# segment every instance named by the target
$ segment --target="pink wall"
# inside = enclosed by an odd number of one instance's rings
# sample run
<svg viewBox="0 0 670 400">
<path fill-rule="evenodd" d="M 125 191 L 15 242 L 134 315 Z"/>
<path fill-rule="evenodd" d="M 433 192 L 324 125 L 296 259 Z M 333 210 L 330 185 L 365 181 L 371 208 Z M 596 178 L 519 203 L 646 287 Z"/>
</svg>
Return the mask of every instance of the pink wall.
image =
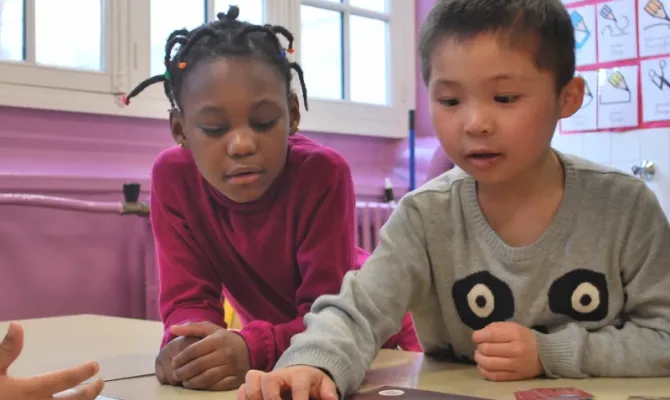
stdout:
<svg viewBox="0 0 670 400">
<path fill-rule="evenodd" d="M 0 191 L 55 192 L 119 193 L 122 182 L 132 180 L 148 184 L 148 175 L 154 158 L 161 149 L 173 145 L 166 121 L 155 120 L 0 107 Z M 390 176 L 399 196 L 407 187 L 407 141 L 390 139 L 307 132 L 306 134 L 324 144 L 334 148 L 344 155 L 352 167 L 357 192 L 361 198 L 380 198 L 383 194 L 383 179 Z M 417 64 L 416 116 L 417 144 L 417 183 L 424 179 L 437 144 L 429 120 L 425 90 Z M 435 0 L 416 0 L 417 28 L 433 4 Z"/>
</svg>

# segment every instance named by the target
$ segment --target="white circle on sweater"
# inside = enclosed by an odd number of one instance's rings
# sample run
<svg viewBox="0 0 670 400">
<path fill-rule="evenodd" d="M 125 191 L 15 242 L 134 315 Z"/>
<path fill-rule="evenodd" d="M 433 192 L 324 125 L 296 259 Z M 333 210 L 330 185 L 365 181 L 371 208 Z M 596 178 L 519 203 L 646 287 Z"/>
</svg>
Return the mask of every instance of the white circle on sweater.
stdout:
<svg viewBox="0 0 670 400">
<path fill-rule="evenodd" d="M 571 299 L 572 306 L 575 311 L 584 314 L 590 313 L 597 309 L 600 303 L 600 291 L 591 283 L 587 282 L 583 282 L 574 290 Z M 590 300 L 587 304 L 582 304 L 581 300 L 586 297 Z"/>
<path fill-rule="evenodd" d="M 473 313 L 480 318 L 486 318 L 490 316 L 494 310 L 494 296 L 491 290 L 485 285 L 481 283 L 474 285 L 467 295 L 468 304 Z M 484 301 L 484 305 L 479 305 L 477 301 L 481 297 Z"/>
</svg>

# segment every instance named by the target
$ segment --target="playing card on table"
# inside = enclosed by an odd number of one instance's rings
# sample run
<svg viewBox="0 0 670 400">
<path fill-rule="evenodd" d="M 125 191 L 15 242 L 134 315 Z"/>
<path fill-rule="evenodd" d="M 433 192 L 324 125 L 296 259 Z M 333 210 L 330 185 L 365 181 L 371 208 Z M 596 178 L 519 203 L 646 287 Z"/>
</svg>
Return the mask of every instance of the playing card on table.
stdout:
<svg viewBox="0 0 670 400">
<path fill-rule="evenodd" d="M 423 390 L 403 388 L 399 387 L 384 386 L 380 388 L 365 392 L 359 393 L 349 398 L 352 400 L 491 400 L 478 397 L 467 396 L 444 393 Z"/>
<path fill-rule="evenodd" d="M 628 400 L 670 400 L 670 397 L 660 397 L 642 396 L 630 396 L 629 395 Z"/>
<path fill-rule="evenodd" d="M 576 388 L 536 388 L 531 390 L 515 392 L 516 400 L 539 400 L 562 399 L 585 400 L 593 399 L 594 398 L 592 394 Z"/>
<path fill-rule="evenodd" d="M 526 391 L 521 391 L 515 392 L 515 394 L 516 400 L 543 400 L 546 398 L 542 394 L 534 390 L 524 390 Z"/>
</svg>

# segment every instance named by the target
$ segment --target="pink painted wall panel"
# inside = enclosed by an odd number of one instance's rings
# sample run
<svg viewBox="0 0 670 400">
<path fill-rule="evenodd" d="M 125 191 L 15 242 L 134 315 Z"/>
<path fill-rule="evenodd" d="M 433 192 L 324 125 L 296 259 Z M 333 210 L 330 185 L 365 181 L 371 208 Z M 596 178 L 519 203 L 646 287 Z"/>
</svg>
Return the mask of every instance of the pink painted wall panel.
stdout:
<svg viewBox="0 0 670 400">
<path fill-rule="evenodd" d="M 145 295 L 147 288 L 146 266 L 152 264 L 153 252 L 149 220 L 138 216 L 122 216 L 116 213 L 70 210 L 60 207 L 43 207 L 20 200 L 11 204 L 0 201 L 0 320 L 31 318 L 70 314 L 87 313 L 138 318 L 145 318 L 148 306 Z"/>
</svg>

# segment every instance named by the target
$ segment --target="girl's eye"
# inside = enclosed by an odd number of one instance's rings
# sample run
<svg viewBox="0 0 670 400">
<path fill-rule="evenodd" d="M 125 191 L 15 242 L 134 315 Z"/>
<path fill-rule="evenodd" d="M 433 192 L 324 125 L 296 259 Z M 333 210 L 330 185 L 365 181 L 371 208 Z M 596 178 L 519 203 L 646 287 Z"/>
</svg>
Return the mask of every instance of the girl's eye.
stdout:
<svg viewBox="0 0 670 400">
<path fill-rule="evenodd" d="M 252 123 L 253 128 L 258 131 L 266 131 L 272 129 L 276 124 L 277 123 L 277 119 L 272 120 L 263 122 L 258 122 Z"/>
<path fill-rule="evenodd" d="M 519 96 L 513 95 L 508 95 L 504 96 L 495 96 L 494 98 L 496 102 L 504 104 L 508 104 L 516 102 L 519 98 Z"/>
<path fill-rule="evenodd" d="M 442 99 L 438 100 L 440 104 L 441 104 L 448 107 L 452 107 L 456 106 L 460 103 L 457 99 L 453 98 L 445 98 L 447 99 Z"/>
<path fill-rule="evenodd" d="M 220 136 L 224 134 L 228 129 L 227 127 L 209 127 L 201 126 L 200 128 L 206 135 L 211 136 Z"/>
</svg>

